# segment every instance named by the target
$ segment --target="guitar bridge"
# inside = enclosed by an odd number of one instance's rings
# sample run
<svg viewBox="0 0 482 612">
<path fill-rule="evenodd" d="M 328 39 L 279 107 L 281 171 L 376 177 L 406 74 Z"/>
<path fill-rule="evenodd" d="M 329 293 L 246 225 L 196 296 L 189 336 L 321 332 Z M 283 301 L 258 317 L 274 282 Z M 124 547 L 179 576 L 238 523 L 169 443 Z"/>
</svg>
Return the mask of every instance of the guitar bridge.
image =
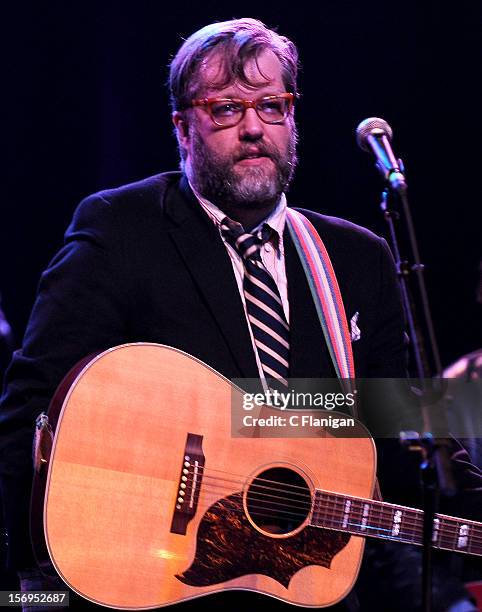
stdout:
<svg viewBox="0 0 482 612">
<path fill-rule="evenodd" d="M 203 436 L 195 434 L 188 433 L 185 448 L 179 481 L 178 490 L 170 532 L 182 535 L 186 534 L 187 526 L 194 516 L 196 512 L 200 491 L 205 462 L 205 458 L 202 449 L 202 442 Z"/>
</svg>

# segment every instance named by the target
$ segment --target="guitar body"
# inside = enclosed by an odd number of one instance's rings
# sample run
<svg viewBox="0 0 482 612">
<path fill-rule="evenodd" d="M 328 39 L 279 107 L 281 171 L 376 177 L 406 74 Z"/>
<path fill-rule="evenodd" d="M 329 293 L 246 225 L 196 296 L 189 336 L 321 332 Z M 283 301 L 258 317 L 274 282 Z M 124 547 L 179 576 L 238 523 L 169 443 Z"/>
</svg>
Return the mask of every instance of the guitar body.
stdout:
<svg viewBox="0 0 482 612">
<path fill-rule="evenodd" d="M 241 392 L 213 370 L 183 352 L 160 345 L 141 343 L 120 346 L 99 355 L 82 368 L 63 400 L 47 474 L 43 513 L 44 532 L 49 554 L 57 573 L 72 589 L 90 601 L 116 608 L 144 609 L 158 607 L 228 589 L 246 589 L 270 595 L 284 601 L 305 606 L 330 606 L 348 594 L 357 578 L 365 539 L 309 525 L 308 513 L 315 488 L 366 498 L 373 496 L 376 462 L 374 444 L 360 425 L 360 437 L 334 437 L 321 427 L 316 437 L 246 437 L 233 437 L 231 430 L 231 403 L 241 400 Z M 257 476 L 258 492 L 265 492 L 284 513 L 282 523 L 250 494 Z M 297 512 L 287 512 L 278 493 L 281 485 L 273 483 L 273 474 L 287 477 L 285 487 Z M 265 416 L 280 411 L 257 408 Z"/>
</svg>

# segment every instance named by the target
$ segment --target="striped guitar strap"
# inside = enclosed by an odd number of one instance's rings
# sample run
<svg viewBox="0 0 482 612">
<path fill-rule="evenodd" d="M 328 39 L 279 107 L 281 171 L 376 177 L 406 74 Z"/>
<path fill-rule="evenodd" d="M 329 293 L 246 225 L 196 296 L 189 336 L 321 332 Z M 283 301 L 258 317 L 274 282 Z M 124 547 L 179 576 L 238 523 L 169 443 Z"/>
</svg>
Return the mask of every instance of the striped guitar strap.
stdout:
<svg viewBox="0 0 482 612">
<path fill-rule="evenodd" d="M 336 277 L 329 255 L 321 238 L 313 225 L 303 214 L 288 207 L 287 212 L 287 221 L 289 232 L 294 243 L 305 272 L 330 354 L 337 376 L 341 381 L 342 386 L 351 389 L 355 375 L 355 370 L 350 335 L 344 306 Z"/>
</svg>

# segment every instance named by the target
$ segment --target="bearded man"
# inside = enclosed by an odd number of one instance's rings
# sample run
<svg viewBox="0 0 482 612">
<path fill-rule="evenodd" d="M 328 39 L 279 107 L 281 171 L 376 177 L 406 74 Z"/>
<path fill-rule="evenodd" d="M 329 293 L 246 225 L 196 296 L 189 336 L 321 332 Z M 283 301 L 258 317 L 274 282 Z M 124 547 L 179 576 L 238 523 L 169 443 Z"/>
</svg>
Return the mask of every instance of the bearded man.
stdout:
<svg viewBox="0 0 482 612">
<path fill-rule="evenodd" d="M 186 40 L 171 63 L 170 83 L 173 118 L 181 159 L 181 171 L 160 174 L 135 183 L 95 194 L 81 202 L 65 235 L 65 243 L 42 276 L 39 291 L 21 350 L 15 354 L 7 375 L 1 413 L 2 439 L 0 466 L 10 540 L 10 564 L 18 570 L 27 588 L 35 587 L 36 570 L 28 535 L 29 496 L 32 473 L 31 447 L 36 418 L 44 410 L 64 375 L 82 358 L 120 344 L 143 341 L 169 345 L 193 355 L 230 379 L 248 378 L 271 379 L 336 377 L 335 371 L 303 266 L 287 227 L 287 190 L 295 170 L 297 135 L 294 116 L 297 94 L 297 52 L 293 43 L 253 19 L 242 19 L 206 26 Z M 386 241 L 351 223 L 304 210 L 304 214 L 322 238 L 333 264 L 348 321 L 353 320 L 352 349 L 358 377 L 401 377 L 406 372 L 403 315 L 393 263 Z M 256 265 L 246 263 L 246 252 L 257 253 Z M 253 296 L 261 288 L 264 298 Z"/>
</svg>

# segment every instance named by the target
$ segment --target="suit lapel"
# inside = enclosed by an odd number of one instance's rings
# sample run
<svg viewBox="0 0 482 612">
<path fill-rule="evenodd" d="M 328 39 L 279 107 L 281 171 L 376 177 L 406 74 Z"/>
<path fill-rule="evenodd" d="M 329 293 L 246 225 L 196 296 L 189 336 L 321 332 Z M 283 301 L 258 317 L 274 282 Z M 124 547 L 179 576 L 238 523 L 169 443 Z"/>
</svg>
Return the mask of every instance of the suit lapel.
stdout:
<svg viewBox="0 0 482 612">
<path fill-rule="evenodd" d="M 217 229 L 201 208 L 183 177 L 180 191 L 172 188 L 166 197 L 165 211 L 175 222 L 169 232 L 202 297 L 205 301 L 230 350 L 233 358 L 239 369 L 240 377 L 255 378 L 259 376 L 242 302 L 239 293 L 230 258 Z"/>
<path fill-rule="evenodd" d="M 337 377 L 335 372 L 306 277 L 294 244 L 286 227 L 283 237 L 284 244 L 290 313 L 290 377 L 295 378 L 304 378 Z"/>
</svg>

